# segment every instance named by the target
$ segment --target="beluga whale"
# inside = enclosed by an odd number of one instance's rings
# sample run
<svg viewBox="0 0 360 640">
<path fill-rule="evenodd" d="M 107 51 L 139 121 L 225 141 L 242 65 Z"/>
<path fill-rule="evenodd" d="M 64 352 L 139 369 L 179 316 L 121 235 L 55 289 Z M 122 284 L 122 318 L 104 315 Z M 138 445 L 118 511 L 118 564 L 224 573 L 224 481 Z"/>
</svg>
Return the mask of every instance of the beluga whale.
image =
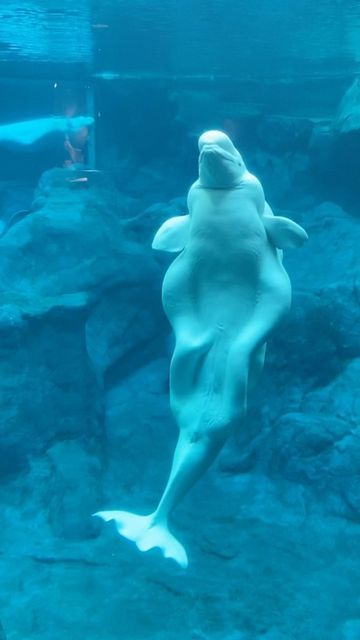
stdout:
<svg viewBox="0 0 360 640">
<path fill-rule="evenodd" d="M 6 124 L 0 124 L 0 146 L 9 146 L 20 145 L 23 147 L 30 147 L 42 139 L 54 134 L 59 134 L 74 133 L 82 128 L 92 126 L 95 119 L 91 116 L 77 116 L 68 118 L 60 116 L 51 116 L 48 117 L 30 120 L 13 122 Z"/>
<path fill-rule="evenodd" d="M 114 520 L 119 534 L 135 543 L 141 552 L 159 547 L 165 558 L 171 558 L 184 568 L 188 565 L 188 557 L 184 547 L 169 530 L 169 517 L 178 503 L 210 466 L 231 434 L 244 423 L 249 390 L 256 385 L 263 367 L 267 340 L 289 309 L 291 300 L 291 283 L 282 262 L 283 249 L 301 246 L 308 238 L 304 229 L 289 218 L 274 215 L 265 198 L 262 186 L 258 179 L 248 171 L 241 155 L 227 135 L 221 131 L 207 131 L 199 137 L 199 177 L 190 189 L 187 201 L 189 214 L 173 217 L 162 223 L 152 243 L 153 249 L 178 253 L 165 274 L 162 289 L 163 307 L 173 329 L 176 341 L 170 367 L 170 405 L 179 430 L 179 436 L 168 481 L 157 507 L 152 514 L 142 515 L 121 511 L 101 511 L 94 514 L 106 521 Z"/>
</svg>

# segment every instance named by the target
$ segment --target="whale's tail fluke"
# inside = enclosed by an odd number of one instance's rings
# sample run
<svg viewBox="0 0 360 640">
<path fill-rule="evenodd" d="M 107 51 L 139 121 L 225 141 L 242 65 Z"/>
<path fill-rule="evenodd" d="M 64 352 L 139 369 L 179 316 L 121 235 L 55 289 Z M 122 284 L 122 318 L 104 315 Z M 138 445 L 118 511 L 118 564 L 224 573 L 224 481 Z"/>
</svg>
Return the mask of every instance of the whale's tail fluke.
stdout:
<svg viewBox="0 0 360 640">
<path fill-rule="evenodd" d="M 185 549 L 169 531 L 166 523 L 157 523 L 154 519 L 154 514 L 144 516 L 122 511 L 101 511 L 92 515 L 102 518 L 105 521 L 109 521 L 114 520 L 119 534 L 135 543 L 140 551 L 147 551 L 153 548 L 160 548 L 165 558 L 172 558 L 183 568 L 188 567 L 188 559 Z"/>
</svg>

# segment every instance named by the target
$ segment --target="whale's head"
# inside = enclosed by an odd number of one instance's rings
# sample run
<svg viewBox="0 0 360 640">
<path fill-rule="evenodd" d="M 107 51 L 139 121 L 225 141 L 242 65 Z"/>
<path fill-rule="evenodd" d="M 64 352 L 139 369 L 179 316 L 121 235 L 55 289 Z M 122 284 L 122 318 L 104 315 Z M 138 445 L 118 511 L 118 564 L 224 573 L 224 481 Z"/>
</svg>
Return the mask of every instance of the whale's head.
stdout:
<svg viewBox="0 0 360 640">
<path fill-rule="evenodd" d="M 77 116 L 68 119 L 67 124 L 69 131 L 74 132 L 75 132 L 85 127 L 88 127 L 94 124 L 94 118 L 91 116 Z"/>
<path fill-rule="evenodd" d="M 228 136 L 224 132 L 213 130 L 202 134 L 199 139 L 199 179 L 200 185 L 206 188 L 219 189 L 226 189 L 233 188 L 240 184 L 246 169 L 243 159 Z"/>
</svg>

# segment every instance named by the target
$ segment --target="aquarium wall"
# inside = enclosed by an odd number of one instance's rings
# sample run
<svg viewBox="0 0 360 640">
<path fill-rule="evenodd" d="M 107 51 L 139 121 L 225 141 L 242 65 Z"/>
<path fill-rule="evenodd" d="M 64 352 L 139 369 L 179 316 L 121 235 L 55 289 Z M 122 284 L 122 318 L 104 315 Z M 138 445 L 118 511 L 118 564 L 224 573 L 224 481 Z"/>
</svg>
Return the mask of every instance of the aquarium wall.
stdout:
<svg viewBox="0 0 360 640">
<path fill-rule="evenodd" d="M 0 7 L 0 500 L 2 516 L 0 535 L 0 640 L 98 639 L 109 640 L 354 640 L 360 636 L 359 569 L 360 475 L 359 206 L 360 85 L 358 80 L 360 12 L 357 2 L 260 1 L 254 4 L 226 0 L 145 2 L 25 0 Z M 211 468 L 174 512 L 171 529 L 188 551 L 189 566 L 185 571 L 155 548 L 144 554 L 93 514 L 101 510 L 124 509 L 147 515 L 153 510 L 166 482 L 178 433 L 169 402 L 169 369 L 175 335 L 162 307 L 162 282 L 177 254 L 152 250 L 153 236 L 168 218 L 188 214 L 188 189 L 198 177 L 198 137 L 209 128 L 224 131 L 240 151 L 249 170 L 258 177 L 275 215 L 290 219 L 305 229 L 310 239 L 299 249 L 284 249 L 283 263 L 292 283 L 292 307 L 268 340 L 264 372 L 249 397 L 247 416 L 240 421 Z"/>
</svg>

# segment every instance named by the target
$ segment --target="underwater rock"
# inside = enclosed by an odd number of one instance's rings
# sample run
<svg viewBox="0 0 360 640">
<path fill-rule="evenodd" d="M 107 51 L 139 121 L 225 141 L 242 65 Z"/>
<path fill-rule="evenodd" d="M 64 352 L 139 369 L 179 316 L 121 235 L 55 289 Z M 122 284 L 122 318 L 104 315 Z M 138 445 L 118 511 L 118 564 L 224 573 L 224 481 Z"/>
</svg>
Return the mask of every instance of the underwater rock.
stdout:
<svg viewBox="0 0 360 640">
<path fill-rule="evenodd" d="M 280 202 L 286 198 L 290 191 L 293 183 L 293 179 L 288 161 L 284 161 L 283 158 L 274 155 L 264 150 L 256 149 L 253 160 L 254 171 L 261 176 L 262 181 L 266 190 L 267 196 L 270 202 L 275 203 Z"/>
<path fill-rule="evenodd" d="M 346 134 L 360 130 L 360 79 L 358 76 L 353 82 L 344 95 L 341 101 L 333 123 L 333 131 L 335 135 L 339 135 Z"/>
<path fill-rule="evenodd" d="M 340 640 L 357 640 L 360 636 L 360 618 L 353 618 L 355 619 L 348 620 L 343 626 L 342 630 L 342 634 Z"/>
<path fill-rule="evenodd" d="M 101 471 L 100 458 L 100 448 L 91 451 L 80 441 L 67 440 L 57 443 L 46 452 L 51 464 L 51 475 L 48 481 L 48 511 L 52 531 L 55 536 L 71 540 L 88 539 L 96 536 L 97 530 L 96 522 L 90 517 L 100 498 L 100 475 Z"/>
<path fill-rule="evenodd" d="M 276 628 L 274 628 L 267 631 L 264 633 L 262 633 L 256 637 L 256 640 L 287 640 L 287 639 L 283 632 L 282 632 Z"/>
<path fill-rule="evenodd" d="M 285 414 L 274 423 L 268 435 L 260 444 L 271 452 L 268 462 L 268 470 L 270 474 L 275 473 L 293 482 L 304 484 L 321 499 L 324 509 L 329 513 L 358 521 L 360 517 L 359 482 L 358 468 L 360 457 L 360 434 L 358 421 L 360 413 L 359 400 L 355 391 L 360 376 L 360 359 L 349 364 L 347 370 L 328 385 L 320 387 L 304 395 L 300 408 L 302 413 Z"/>
<path fill-rule="evenodd" d="M 315 182 L 320 179 L 327 178 L 333 176 L 335 181 L 337 179 L 338 169 L 338 165 L 335 154 L 332 127 L 332 122 L 329 120 L 314 122 L 314 126 L 309 143 L 309 149 L 308 151 L 311 162 L 311 169 L 315 178 Z"/>
<path fill-rule="evenodd" d="M 360 160 L 358 151 L 360 142 L 360 78 L 356 77 L 353 83 L 345 94 L 340 104 L 331 127 L 332 147 L 329 154 L 330 164 L 327 177 L 328 181 L 333 180 L 332 189 L 335 186 L 342 201 L 349 202 L 358 215 L 358 206 L 359 182 L 358 178 L 360 169 Z"/>
<path fill-rule="evenodd" d="M 145 266 L 146 252 L 136 244 L 127 242 L 123 232 L 123 224 L 117 206 L 117 192 L 106 181 L 103 185 L 98 178 L 89 177 L 89 185 L 81 189 L 73 189 L 73 181 L 78 179 L 75 171 L 56 169 L 44 175 L 37 193 L 37 198 L 42 198 L 42 206 L 10 229 L 1 243 L 0 270 L 2 274 L 2 289 L 26 296 L 52 296 L 81 291 L 93 292 L 96 298 L 100 291 L 114 284 L 133 286 L 134 282 L 142 280 L 142 270 Z M 147 269 L 151 272 L 151 266 L 155 264 L 149 255 Z"/>
<path fill-rule="evenodd" d="M 8 279 L 1 291 L 0 322 L 1 351 L 0 420 L 2 505 L 5 515 L 1 542 L 11 539 L 13 554 L 2 551 L 2 577 L 13 596 L 3 620 L 7 633 L 24 637 L 53 635 L 58 592 L 65 594 L 74 628 L 92 637 L 117 636 L 124 606 L 130 605 L 130 622 L 123 632 L 127 638 L 142 637 L 144 626 L 151 635 L 178 638 L 183 633 L 197 637 L 239 640 L 290 638 L 290 628 L 282 634 L 281 617 L 289 603 L 302 624 L 296 631 L 314 639 L 323 620 L 317 598 L 318 584 L 329 579 L 335 590 L 324 613 L 329 620 L 339 593 L 352 594 L 336 582 L 340 567 L 318 571 L 313 543 L 323 538 L 343 540 L 323 518 L 310 544 L 303 532 L 314 508 L 357 522 L 360 518 L 359 455 L 359 328 L 358 230 L 351 216 L 331 202 L 296 215 L 309 231 L 310 241 L 297 255 L 288 253 L 284 261 L 295 286 L 293 311 L 269 347 L 268 370 L 261 386 L 262 411 L 249 416 L 250 437 L 236 450 L 225 451 L 214 474 L 223 488 L 224 514 L 210 487 L 200 486 L 198 495 L 205 527 L 210 531 L 221 514 L 213 548 L 237 530 L 239 553 L 233 558 L 204 554 L 195 532 L 192 539 L 195 493 L 179 518 L 188 518 L 187 536 L 194 546 L 194 571 L 180 592 L 166 588 L 151 583 L 158 561 L 156 557 L 134 562 L 127 546 L 122 549 L 111 529 L 103 547 L 99 546 L 97 522 L 87 516 L 101 503 L 112 508 L 115 495 L 129 505 L 136 493 L 139 508 L 150 506 L 164 481 L 176 431 L 168 406 L 168 356 L 164 339 L 156 340 L 165 328 L 154 299 L 159 294 L 159 269 L 144 250 L 155 228 L 168 216 L 186 212 L 184 200 L 160 203 L 130 221 L 123 221 L 123 198 L 101 181 L 83 189 L 66 186 L 60 169 L 58 186 L 53 190 L 54 173 L 45 177 L 37 196 L 38 213 L 18 222 L 1 241 L 0 262 Z M 304 524 L 295 526 L 293 545 L 285 507 L 274 509 L 268 494 L 260 499 L 253 470 L 256 466 L 279 484 L 279 492 L 286 486 L 287 500 L 304 509 Z M 60 546 L 48 557 L 80 556 L 94 559 L 90 574 L 83 565 L 27 561 L 16 553 L 31 553 L 33 544 L 44 558 L 54 541 Z M 328 640 L 358 640 L 359 619 L 343 620 L 342 602 L 336 611 L 337 625 Z M 265 617 L 268 631 L 235 631 L 253 616 Z M 161 618 L 164 610 L 174 612 L 173 625 L 158 633 L 150 621 Z M 247 545 L 241 546 L 246 509 L 254 514 Z M 139 590 L 145 621 L 138 621 L 139 604 L 128 590 L 129 583 Z M 258 522 L 274 518 L 261 539 L 258 534 Z M 104 602 L 104 611 L 91 618 L 94 602 Z M 330 557 L 342 556 L 343 569 L 348 549 L 339 547 Z M 230 522 L 226 508 L 233 499 L 236 520 Z M 50 598 L 44 607 L 43 584 L 50 585 Z M 239 492 L 240 482 L 249 475 L 247 492 Z M 44 257 L 45 245 L 54 243 L 58 248 Z M 184 592 L 193 587 L 197 608 Z M 78 225 L 76 211 L 83 209 L 82 223 Z M 218 622 L 217 631 L 211 629 L 212 617 Z M 356 560 L 348 575 L 355 577 Z M 282 185 L 291 191 L 291 178 Z M 277 525 L 283 526 L 283 537 L 278 535 Z M 101 468 L 105 451 L 108 465 Z M 89 583 L 94 593 L 87 599 Z M 318 500 L 310 503 L 310 491 Z M 280 162 L 276 174 L 281 179 Z"/>
<path fill-rule="evenodd" d="M 146 194 L 150 201 L 159 196 L 162 191 L 161 178 L 161 170 L 158 170 L 153 164 L 148 166 L 145 166 L 138 170 L 131 180 L 129 180 L 126 186 L 126 192 L 132 196 L 132 197 L 139 198 Z"/>
<path fill-rule="evenodd" d="M 145 347 L 153 341 L 159 318 L 160 303 L 154 305 L 152 293 L 159 282 L 158 267 L 147 250 L 126 238 L 117 199 L 117 191 L 100 172 L 78 172 L 71 170 L 55 169 L 46 173 L 40 181 L 36 196 L 42 203 L 38 209 L 16 223 L 0 241 L 0 333 L 1 337 L 0 434 L 3 453 L 11 463 L 3 466 L 2 477 L 11 478 L 16 473 L 26 473 L 31 456 L 41 455 L 51 443 L 82 436 L 86 439 L 101 438 L 103 421 L 104 373 L 118 361 L 127 357 L 127 371 L 136 368 L 149 358 Z M 139 310 L 139 301 L 143 302 L 143 311 Z M 145 348 L 135 348 L 141 343 Z"/>
<path fill-rule="evenodd" d="M 286 479 L 298 482 L 312 484 L 319 482 L 324 483 L 328 481 L 333 471 L 331 464 L 333 453 L 333 445 L 347 434 L 349 430 L 347 423 L 329 415 L 305 413 L 291 413 L 283 416 L 273 425 L 271 449 L 273 453 L 270 459 L 269 468 L 271 472 L 280 472 Z"/>
<path fill-rule="evenodd" d="M 125 234 L 116 189 L 98 172 L 82 172 L 79 179 L 77 172 L 58 169 L 46 173 L 40 181 L 36 196 L 42 199 L 42 206 L 11 228 L 1 242 L 0 269 L 2 276 L 0 288 L 5 298 L 19 298 L 24 306 L 30 306 L 32 310 L 38 305 L 41 316 L 45 305 L 55 308 L 64 304 L 64 295 L 83 295 L 85 306 L 91 316 L 99 318 L 99 302 L 107 290 L 112 292 L 106 296 L 116 305 L 116 314 L 120 313 L 119 302 L 121 298 L 125 314 L 138 313 L 138 300 L 146 290 L 150 316 L 155 305 L 151 305 L 151 291 L 159 279 L 158 268 L 149 251 L 134 242 L 129 242 Z M 112 314 L 110 301 L 105 310 L 103 301 L 102 335 L 108 325 L 113 340 L 122 343 L 121 328 L 118 336 L 114 335 L 115 308 Z M 142 326 L 146 336 L 152 339 L 153 333 L 147 333 L 152 321 L 146 318 Z M 74 183 L 85 187 L 74 189 Z M 133 293 L 138 286 L 138 299 Z M 93 348 L 89 343 L 89 351 L 93 354 Z M 108 361 L 113 361 L 116 356 L 110 356 Z M 77 183 L 80 178 L 88 181 Z"/>
<path fill-rule="evenodd" d="M 329 201 L 298 215 L 297 220 L 309 230 L 309 241 L 298 255 L 288 252 L 283 259 L 294 285 L 292 310 L 279 331 L 273 336 L 268 355 L 268 370 L 263 377 L 261 402 L 268 399 L 261 412 L 257 407 L 256 393 L 253 400 L 254 406 L 248 417 L 246 430 L 248 437 L 243 437 L 240 446 L 232 446 L 220 461 L 220 470 L 229 474 L 246 473 L 256 468 L 292 483 L 297 486 L 303 485 L 312 494 L 316 495 L 325 512 L 358 522 L 360 515 L 358 470 L 360 457 L 359 432 L 360 401 L 357 390 L 360 377 L 360 286 L 358 260 L 360 233 L 357 222 L 340 207 Z"/>
<path fill-rule="evenodd" d="M 251 163 L 253 171 L 260 176 L 269 201 L 276 206 L 287 206 L 296 205 L 296 208 L 300 207 L 308 209 L 314 202 L 309 186 L 311 182 L 310 159 L 307 153 L 294 151 L 285 153 L 280 155 L 272 153 L 263 149 L 257 148 L 252 155 Z"/>
<path fill-rule="evenodd" d="M 295 288 L 300 287 L 306 290 L 320 292 L 323 288 L 338 285 L 346 286 L 349 280 L 357 282 L 358 274 L 358 244 L 360 237 L 360 229 L 356 220 L 341 207 L 333 202 L 322 202 L 322 203 L 297 215 L 297 220 L 300 224 L 306 222 L 309 233 L 309 242 L 302 248 L 301 260 L 297 259 L 293 253 L 289 252 L 285 257 L 286 265 L 291 272 Z M 291 213 L 284 211 L 283 215 Z"/>
<path fill-rule="evenodd" d="M 272 337 L 273 352 L 269 354 L 269 361 L 273 363 L 280 376 L 281 369 L 294 376 L 306 387 L 313 385 L 326 385 L 342 372 L 345 360 L 350 357 L 357 357 L 360 353 L 360 346 L 357 326 L 359 321 L 360 311 L 356 305 L 356 297 L 351 287 L 333 287 L 328 289 L 324 288 L 320 294 L 316 293 L 294 292 L 293 308 L 289 317 L 283 321 L 282 332 Z"/>
<path fill-rule="evenodd" d="M 146 208 L 143 212 L 132 218 L 126 221 L 126 231 L 133 240 L 145 246 L 151 246 L 154 234 L 160 224 L 166 220 L 171 215 L 175 216 L 187 213 L 187 208 L 186 197 L 178 197 L 172 199 L 168 202 L 158 202 Z"/>
<path fill-rule="evenodd" d="M 4 303 L 0 308 L 0 333 L 9 338 L 13 337 L 15 331 L 20 331 L 26 327 L 26 320 L 22 311 L 20 307 L 13 303 Z"/>
<path fill-rule="evenodd" d="M 90 310 L 86 325 L 86 341 L 88 353 L 98 373 L 102 375 L 107 374 L 107 383 L 113 385 L 114 381 L 124 377 L 134 370 L 161 351 L 162 335 L 166 334 L 167 328 L 160 307 L 153 304 L 153 286 L 157 279 L 157 274 L 154 269 L 150 270 L 145 262 L 143 283 L 133 287 L 115 287 L 106 291 Z"/>
<path fill-rule="evenodd" d="M 252 169 L 261 179 L 269 202 L 275 205 L 283 203 L 296 203 L 304 207 L 312 204 L 312 196 L 310 196 L 311 174 L 309 151 L 309 144 L 313 127 L 311 120 L 292 118 L 281 116 L 267 116 L 260 120 L 255 133 L 257 141 L 256 145 L 252 152 Z"/>
<path fill-rule="evenodd" d="M 156 486 L 164 483 L 169 456 L 177 435 L 175 426 L 172 422 L 168 400 L 168 360 L 164 357 L 155 359 L 122 378 L 118 376 L 106 390 L 105 415 L 105 426 L 106 438 L 105 443 L 107 462 L 103 477 L 103 489 L 111 507 L 114 495 L 123 489 L 124 493 L 128 493 L 130 487 L 138 487 L 140 492 L 140 505 L 153 496 Z M 143 462 L 140 475 L 138 464 L 139 458 Z M 151 477 L 151 483 L 145 482 L 145 477 Z M 160 438 L 161 446 L 157 446 Z M 153 460 L 157 460 L 156 466 Z"/>
<path fill-rule="evenodd" d="M 307 391 L 302 400 L 301 404 L 303 411 L 310 414 L 315 412 L 332 416 L 336 416 L 336 418 L 346 422 L 349 431 L 359 426 L 360 406 L 360 396 L 356 392 L 360 378 L 360 358 L 349 360 L 344 360 L 343 367 L 341 373 L 326 386 L 316 387 Z"/>
<path fill-rule="evenodd" d="M 69 295 L 63 307 L 59 297 L 48 300 L 35 299 L 32 305 L 18 297 L 16 315 L 8 303 L 2 307 L 0 362 L 1 375 L 0 398 L 1 417 L 0 424 L 0 439 L 3 447 L 16 463 L 15 467 L 20 474 L 27 470 L 28 461 L 31 456 L 40 454 L 46 447 L 48 442 L 65 437 L 75 437 L 81 435 L 93 438 L 98 432 L 102 390 L 96 378 L 87 354 L 84 328 L 86 313 L 84 304 L 69 305 Z M 4 306 L 7 310 L 6 317 L 8 324 L 4 324 Z"/>
<path fill-rule="evenodd" d="M 124 193 L 129 197 L 138 199 L 140 208 L 139 212 L 147 208 L 153 206 L 153 202 L 158 202 L 164 199 L 168 199 L 175 198 L 184 188 L 184 179 L 181 174 L 177 165 L 170 162 L 157 161 L 139 168 L 123 187 Z"/>
<path fill-rule="evenodd" d="M 309 120 L 302 118 L 294 118 L 283 116 L 268 116 L 261 119 L 256 130 L 256 136 L 261 147 L 270 153 L 281 154 L 289 152 L 307 151 L 313 127 L 313 123 Z"/>
<path fill-rule="evenodd" d="M 294 298 L 292 312 L 283 324 L 283 333 L 278 332 L 272 340 L 277 352 L 275 358 L 280 365 L 300 376 L 305 383 L 317 381 L 321 384 L 326 384 L 340 372 L 346 359 L 359 357 L 360 351 L 360 342 L 358 329 L 360 320 L 360 284 L 358 264 L 358 248 L 360 240 L 360 230 L 357 222 L 340 207 L 331 202 L 320 205 L 298 216 L 297 220 L 305 225 L 309 232 L 309 242 L 302 248 L 300 260 L 290 251 L 285 257 L 284 262 L 291 276 L 294 287 Z M 284 340 L 286 335 L 286 347 Z"/>
<path fill-rule="evenodd" d="M 24 210 L 30 207 L 33 197 L 33 187 L 27 183 L 14 181 L 0 181 L 0 219 L 5 225 L 19 210 Z"/>
</svg>

